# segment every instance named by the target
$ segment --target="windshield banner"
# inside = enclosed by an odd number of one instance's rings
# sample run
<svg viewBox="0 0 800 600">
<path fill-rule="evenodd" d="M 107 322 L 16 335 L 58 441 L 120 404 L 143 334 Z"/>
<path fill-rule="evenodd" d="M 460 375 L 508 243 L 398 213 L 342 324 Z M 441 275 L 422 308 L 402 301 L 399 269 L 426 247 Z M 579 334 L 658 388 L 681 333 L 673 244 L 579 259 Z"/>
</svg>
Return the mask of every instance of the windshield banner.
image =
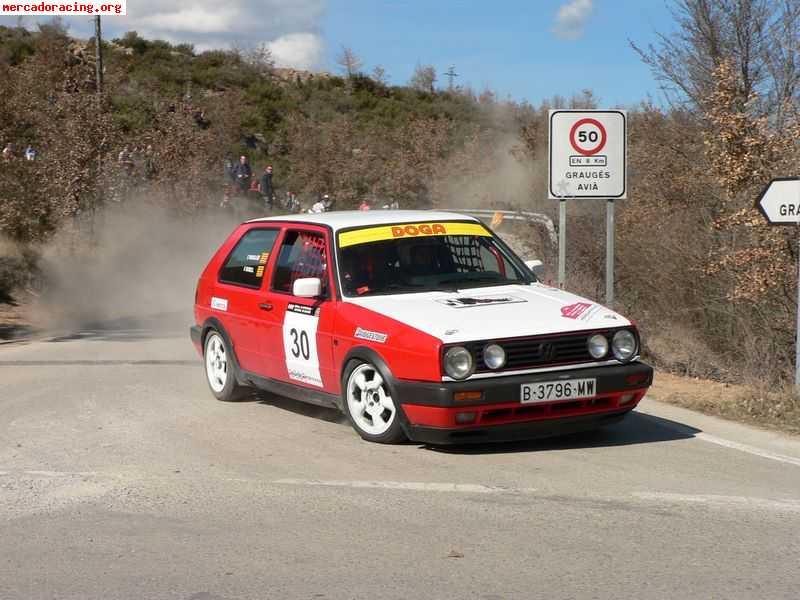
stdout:
<svg viewBox="0 0 800 600">
<path fill-rule="evenodd" d="M 491 233 L 479 223 L 448 222 L 440 223 L 420 223 L 393 225 L 372 227 L 339 233 L 339 246 L 343 248 L 355 245 L 394 239 L 416 237 L 445 236 L 477 236 L 492 237 Z"/>
</svg>

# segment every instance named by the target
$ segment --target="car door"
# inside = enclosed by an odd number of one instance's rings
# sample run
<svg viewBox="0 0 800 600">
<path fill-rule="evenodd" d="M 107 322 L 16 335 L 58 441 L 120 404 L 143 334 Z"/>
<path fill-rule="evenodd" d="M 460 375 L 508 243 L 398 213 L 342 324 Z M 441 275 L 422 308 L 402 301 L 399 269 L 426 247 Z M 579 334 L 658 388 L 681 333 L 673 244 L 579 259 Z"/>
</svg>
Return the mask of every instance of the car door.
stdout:
<svg viewBox="0 0 800 600">
<path fill-rule="evenodd" d="M 332 392 L 338 390 L 338 374 L 333 366 L 332 335 L 336 303 L 331 270 L 331 241 L 326 229 L 321 227 L 305 226 L 286 228 L 275 252 L 275 262 L 272 269 L 270 285 L 265 301 L 271 305 L 270 315 L 275 324 L 267 341 L 268 347 L 265 351 L 272 377 L 282 381 Z M 319 277 L 322 282 L 322 295 L 318 298 L 301 298 L 293 295 L 293 284 L 297 279 Z"/>
<path fill-rule="evenodd" d="M 263 374 L 265 362 L 263 339 L 270 335 L 269 329 L 275 325 L 265 316 L 264 305 L 264 294 L 273 248 L 280 234 L 280 226 L 265 227 L 253 225 L 245 228 L 240 238 L 222 264 L 218 273 L 215 297 L 225 304 L 224 323 L 230 337 L 240 368 L 258 374 Z"/>
</svg>

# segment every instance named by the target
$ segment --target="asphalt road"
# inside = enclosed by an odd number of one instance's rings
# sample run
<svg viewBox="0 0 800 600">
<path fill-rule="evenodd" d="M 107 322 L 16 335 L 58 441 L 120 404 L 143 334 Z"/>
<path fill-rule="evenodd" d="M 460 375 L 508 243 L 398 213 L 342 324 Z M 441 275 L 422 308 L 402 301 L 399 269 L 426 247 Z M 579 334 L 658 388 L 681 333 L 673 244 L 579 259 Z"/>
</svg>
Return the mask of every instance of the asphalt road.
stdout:
<svg viewBox="0 0 800 600">
<path fill-rule="evenodd" d="M 202 600 L 244 598 L 363 599 L 652 598 L 800 598 L 800 442 L 703 416 L 648 400 L 623 423 L 603 431 L 549 442 L 444 450 L 414 445 L 382 446 L 363 443 L 336 413 L 261 394 L 237 405 L 216 402 L 207 389 L 200 362 L 186 336 L 154 338 L 142 331 L 87 333 L 31 343 L 0 346 L 0 599 L 168 598 Z"/>
</svg>

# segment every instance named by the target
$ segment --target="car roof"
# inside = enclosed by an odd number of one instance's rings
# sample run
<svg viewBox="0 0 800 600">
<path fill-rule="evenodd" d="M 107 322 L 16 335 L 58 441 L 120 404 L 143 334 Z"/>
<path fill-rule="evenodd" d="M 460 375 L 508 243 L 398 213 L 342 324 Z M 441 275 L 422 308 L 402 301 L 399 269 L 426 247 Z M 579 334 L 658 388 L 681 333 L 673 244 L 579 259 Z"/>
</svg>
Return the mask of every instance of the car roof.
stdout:
<svg viewBox="0 0 800 600">
<path fill-rule="evenodd" d="M 254 219 L 247 223 L 270 222 L 281 222 L 304 223 L 323 225 L 331 227 L 335 231 L 350 228 L 366 227 L 380 225 L 389 225 L 397 223 L 465 220 L 477 222 L 476 218 L 466 215 L 452 212 L 425 210 L 390 210 L 376 209 L 368 211 L 335 211 L 313 214 L 307 213 L 286 215 Z"/>
</svg>

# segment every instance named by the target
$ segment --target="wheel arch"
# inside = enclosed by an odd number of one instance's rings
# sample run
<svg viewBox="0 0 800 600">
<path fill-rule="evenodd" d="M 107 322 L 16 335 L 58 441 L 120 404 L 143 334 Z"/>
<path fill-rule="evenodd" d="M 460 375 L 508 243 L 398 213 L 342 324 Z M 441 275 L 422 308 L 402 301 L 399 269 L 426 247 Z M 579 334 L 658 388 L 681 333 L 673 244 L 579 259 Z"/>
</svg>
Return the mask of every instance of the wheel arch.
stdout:
<svg viewBox="0 0 800 600">
<path fill-rule="evenodd" d="M 233 362 L 237 376 L 237 382 L 242 383 L 239 379 L 240 367 L 233 342 L 225 327 L 219 319 L 213 316 L 206 319 L 202 326 L 200 341 L 204 352 L 206 340 L 209 332 L 213 329 L 220 334 L 230 350 L 230 357 Z"/>
<path fill-rule="evenodd" d="M 380 372 L 385 381 L 394 389 L 394 383 L 395 379 L 386 361 L 381 354 L 372 348 L 365 346 L 357 346 L 350 349 L 344 358 L 341 364 L 340 378 L 344 386 L 344 377 L 352 360 L 359 360 L 372 363 Z"/>
</svg>

